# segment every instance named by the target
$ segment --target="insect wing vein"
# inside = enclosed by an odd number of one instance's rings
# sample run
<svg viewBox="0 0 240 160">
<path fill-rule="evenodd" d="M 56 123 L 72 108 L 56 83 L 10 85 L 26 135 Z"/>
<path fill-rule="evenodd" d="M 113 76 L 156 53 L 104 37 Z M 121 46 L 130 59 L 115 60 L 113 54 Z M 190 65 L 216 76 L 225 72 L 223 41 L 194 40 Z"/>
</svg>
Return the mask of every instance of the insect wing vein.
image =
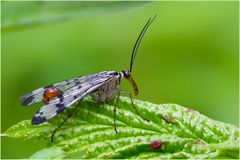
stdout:
<svg viewBox="0 0 240 160">
<path fill-rule="evenodd" d="M 102 72 L 97 73 L 93 74 L 90 74 L 88 75 L 75 78 L 74 78 L 57 83 L 43 87 L 26 94 L 21 97 L 21 99 L 25 99 L 24 100 L 22 104 L 23 106 L 27 106 L 41 101 L 43 96 L 44 91 L 48 88 L 55 87 L 56 87 L 62 91 L 66 91 L 72 88 L 73 87 L 80 85 L 80 84 L 90 80 L 93 80 L 97 78 L 101 78 L 105 76 L 107 76 L 113 72 L 115 71 L 104 71 Z"/>
<path fill-rule="evenodd" d="M 44 122 L 52 118 L 63 111 L 70 106 L 76 102 L 81 100 L 86 96 L 89 94 L 94 92 L 95 91 L 104 84 L 110 80 L 115 76 L 113 75 L 109 75 L 108 73 L 108 78 L 103 78 L 100 80 L 98 80 L 94 83 L 88 83 L 91 84 L 83 88 L 79 88 L 78 90 L 73 90 L 75 91 L 65 94 L 65 96 L 63 92 L 63 98 L 64 96 L 66 97 L 62 99 L 58 98 L 49 102 L 49 104 L 42 106 L 33 117 L 32 120 L 32 124 L 39 124 Z M 91 81 L 94 82 L 93 78 Z"/>
</svg>

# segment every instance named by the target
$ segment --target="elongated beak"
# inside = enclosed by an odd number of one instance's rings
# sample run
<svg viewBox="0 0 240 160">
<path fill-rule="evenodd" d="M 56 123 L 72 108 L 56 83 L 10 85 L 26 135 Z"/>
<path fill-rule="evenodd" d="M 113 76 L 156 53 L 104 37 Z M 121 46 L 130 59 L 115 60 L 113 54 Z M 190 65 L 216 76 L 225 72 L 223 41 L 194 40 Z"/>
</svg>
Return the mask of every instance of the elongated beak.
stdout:
<svg viewBox="0 0 240 160">
<path fill-rule="evenodd" d="M 139 91 L 138 92 L 138 88 L 135 82 L 131 76 L 128 78 L 127 78 L 132 85 L 134 90 L 135 96 L 137 95 Z"/>
</svg>

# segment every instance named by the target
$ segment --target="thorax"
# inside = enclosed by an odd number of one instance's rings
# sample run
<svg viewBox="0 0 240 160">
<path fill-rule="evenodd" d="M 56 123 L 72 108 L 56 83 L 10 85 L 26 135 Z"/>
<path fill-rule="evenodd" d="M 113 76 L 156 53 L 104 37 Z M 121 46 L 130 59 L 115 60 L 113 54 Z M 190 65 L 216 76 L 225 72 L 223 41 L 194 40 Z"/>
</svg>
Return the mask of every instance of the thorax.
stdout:
<svg viewBox="0 0 240 160">
<path fill-rule="evenodd" d="M 122 80 L 122 77 L 121 72 L 117 72 L 119 73 L 117 74 L 104 84 L 100 87 L 93 93 L 91 95 L 94 100 L 98 103 L 101 103 L 111 99 L 115 97 L 115 96 L 119 90 L 120 88 L 120 84 Z"/>
</svg>

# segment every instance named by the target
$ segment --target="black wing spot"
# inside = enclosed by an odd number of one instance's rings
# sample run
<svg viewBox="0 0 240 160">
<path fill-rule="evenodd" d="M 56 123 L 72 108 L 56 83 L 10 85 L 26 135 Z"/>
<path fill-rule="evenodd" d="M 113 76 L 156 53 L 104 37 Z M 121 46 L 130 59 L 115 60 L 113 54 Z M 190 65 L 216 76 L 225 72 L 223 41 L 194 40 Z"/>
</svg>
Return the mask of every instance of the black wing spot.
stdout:
<svg viewBox="0 0 240 160">
<path fill-rule="evenodd" d="M 64 104 L 63 103 L 60 103 L 56 104 L 57 109 L 58 108 L 60 108 L 64 107 Z"/>
<path fill-rule="evenodd" d="M 64 97 L 60 98 L 60 102 L 63 102 L 64 98 L 62 98 Z"/>
<path fill-rule="evenodd" d="M 45 86 L 44 89 L 50 88 L 53 87 L 53 84 L 47 86 Z"/>
<path fill-rule="evenodd" d="M 56 110 L 57 114 L 58 114 L 62 112 L 67 108 L 65 107 L 61 107 L 63 108 L 58 108 L 57 112 Z"/>
<path fill-rule="evenodd" d="M 61 94 L 57 97 L 60 98 L 64 97 L 63 96 L 63 94 Z"/>
<path fill-rule="evenodd" d="M 60 100 L 61 103 L 64 99 L 63 94 L 60 94 L 58 97 Z"/>
<path fill-rule="evenodd" d="M 81 83 L 82 82 L 78 81 L 74 83 L 77 85 Z"/>
<path fill-rule="evenodd" d="M 43 122 L 47 121 L 46 117 L 41 117 L 37 116 L 37 118 L 35 115 L 32 119 L 32 124 L 35 125 L 43 123 Z"/>
<path fill-rule="evenodd" d="M 74 100 L 75 99 L 79 98 L 77 96 L 73 96 Z"/>
<path fill-rule="evenodd" d="M 110 73 L 110 75 L 114 75 L 115 76 L 119 74 L 116 70 L 115 72 Z"/>
<path fill-rule="evenodd" d="M 56 114 L 58 114 L 65 110 L 67 107 L 64 107 L 66 106 L 62 103 L 58 103 L 60 104 L 56 104 L 57 109 L 58 108 L 56 112 L 58 113 Z"/>
<path fill-rule="evenodd" d="M 25 106 L 26 106 L 32 102 L 34 98 L 32 95 L 31 97 L 29 97 L 22 102 L 22 105 Z"/>
</svg>

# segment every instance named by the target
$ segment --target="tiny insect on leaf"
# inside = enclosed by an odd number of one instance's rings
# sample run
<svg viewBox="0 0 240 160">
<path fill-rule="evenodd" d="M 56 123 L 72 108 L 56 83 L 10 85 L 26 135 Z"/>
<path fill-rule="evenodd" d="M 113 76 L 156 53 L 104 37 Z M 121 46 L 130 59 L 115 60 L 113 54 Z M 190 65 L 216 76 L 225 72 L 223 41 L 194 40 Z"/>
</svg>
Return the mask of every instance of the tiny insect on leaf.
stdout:
<svg viewBox="0 0 240 160">
<path fill-rule="evenodd" d="M 162 140 L 156 140 L 151 142 L 150 143 L 150 147 L 153 149 L 160 149 L 164 143 Z"/>
</svg>

